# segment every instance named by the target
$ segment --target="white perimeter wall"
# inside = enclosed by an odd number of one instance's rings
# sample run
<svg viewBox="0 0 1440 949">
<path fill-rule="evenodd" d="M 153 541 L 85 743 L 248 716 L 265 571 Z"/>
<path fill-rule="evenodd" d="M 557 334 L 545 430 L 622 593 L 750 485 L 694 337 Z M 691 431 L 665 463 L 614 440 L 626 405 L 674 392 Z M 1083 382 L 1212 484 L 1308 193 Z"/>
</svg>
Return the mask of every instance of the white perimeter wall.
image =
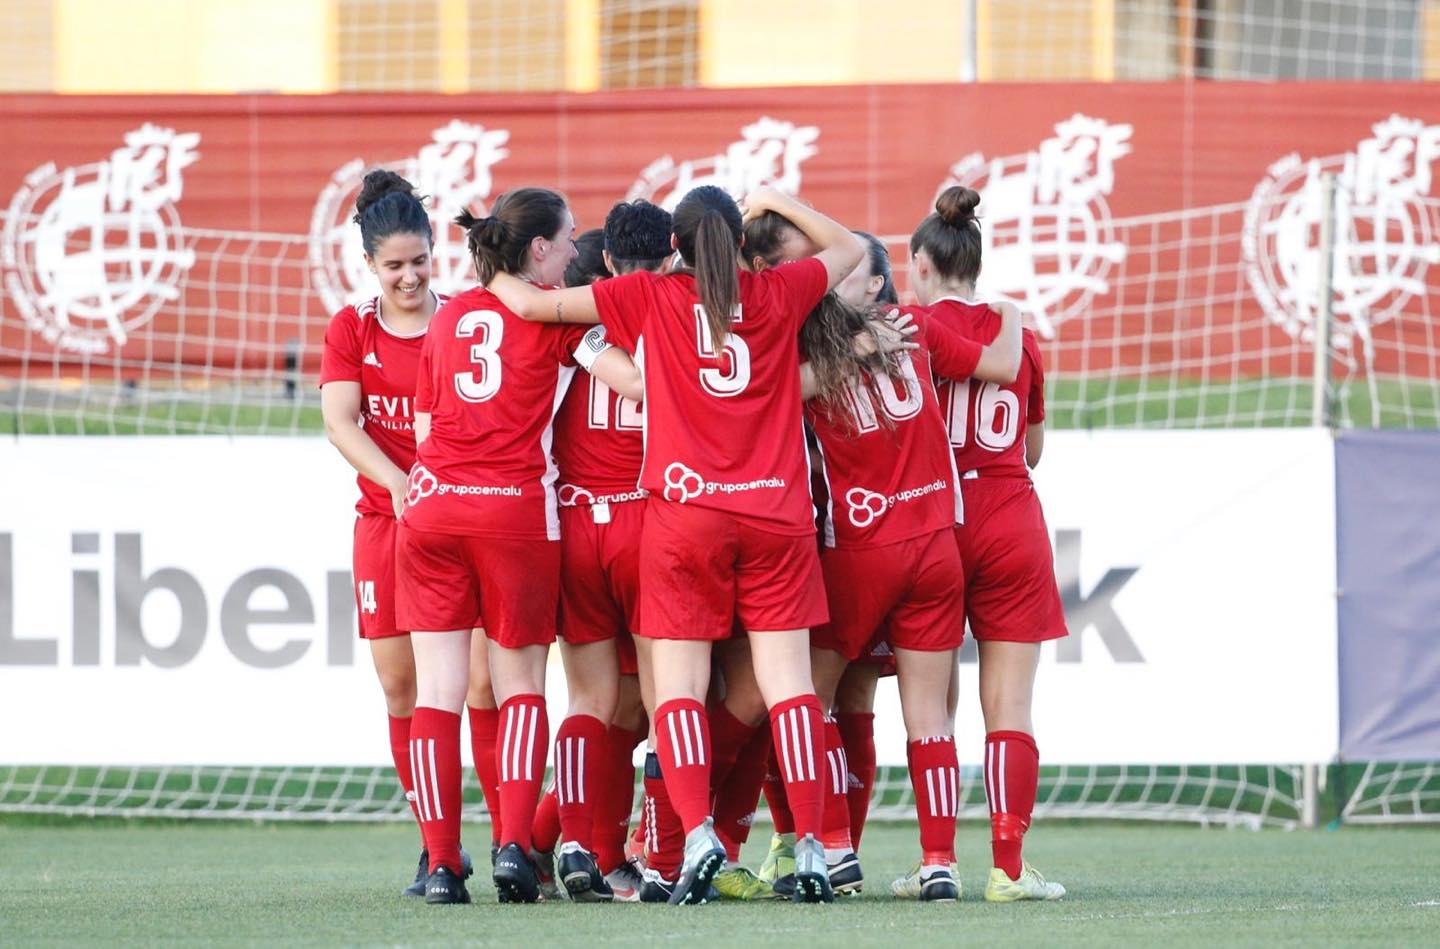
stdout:
<svg viewBox="0 0 1440 949">
<path fill-rule="evenodd" d="M 328 444 L 316 438 L 33 438 L 0 442 L 0 721 L 0 762 L 72 764 L 387 764 L 383 703 L 364 644 L 355 639 L 348 573 L 354 484 L 348 468 Z M 1325 432 L 1051 433 L 1036 479 L 1057 546 L 1057 561 L 1072 620 L 1072 640 L 1044 647 L 1034 718 L 1043 759 L 1051 763 L 1321 762 L 1336 753 L 1337 729 L 1333 447 Z M 979 762 L 982 738 L 975 663 L 962 663 L 958 729 L 962 761 Z M 881 763 L 903 764 L 905 743 L 892 682 L 881 685 L 877 736 Z M 563 713 L 563 680 L 554 654 L 550 679 L 554 721 Z M 137 628 L 168 668 L 134 654 Z"/>
</svg>

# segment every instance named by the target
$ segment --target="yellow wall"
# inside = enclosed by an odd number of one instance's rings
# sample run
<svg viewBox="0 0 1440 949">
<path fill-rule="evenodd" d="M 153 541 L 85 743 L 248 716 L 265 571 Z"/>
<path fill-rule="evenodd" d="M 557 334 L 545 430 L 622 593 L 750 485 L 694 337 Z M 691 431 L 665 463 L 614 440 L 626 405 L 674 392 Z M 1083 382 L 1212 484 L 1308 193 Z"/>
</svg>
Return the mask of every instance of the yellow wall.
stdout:
<svg viewBox="0 0 1440 949">
<path fill-rule="evenodd" d="M 965 30 L 964 4 L 953 0 L 907 0 L 905 16 L 896 16 L 894 6 L 875 0 L 793 0 L 779 4 L 772 0 L 701 0 L 701 84 L 726 86 L 907 81 L 952 81 L 961 77 Z"/>
<path fill-rule="evenodd" d="M 245 91 L 330 92 L 336 80 L 331 0 L 246 0 L 242 3 L 191 0 L 54 0 L 55 27 L 54 88 L 56 92 L 95 92 L 192 93 Z"/>
</svg>

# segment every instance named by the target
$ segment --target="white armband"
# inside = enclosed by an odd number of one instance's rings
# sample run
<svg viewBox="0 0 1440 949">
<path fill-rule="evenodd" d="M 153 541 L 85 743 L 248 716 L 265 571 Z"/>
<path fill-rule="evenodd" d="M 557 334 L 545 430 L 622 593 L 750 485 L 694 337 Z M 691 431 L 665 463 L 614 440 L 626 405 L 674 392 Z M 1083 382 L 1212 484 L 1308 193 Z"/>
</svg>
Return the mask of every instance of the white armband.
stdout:
<svg viewBox="0 0 1440 949">
<path fill-rule="evenodd" d="M 597 324 L 584 335 L 574 351 L 574 357 L 578 365 L 588 371 L 592 368 L 595 362 L 603 352 L 614 347 L 606 339 L 606 331 L 603 325 Z"/>
</svg>

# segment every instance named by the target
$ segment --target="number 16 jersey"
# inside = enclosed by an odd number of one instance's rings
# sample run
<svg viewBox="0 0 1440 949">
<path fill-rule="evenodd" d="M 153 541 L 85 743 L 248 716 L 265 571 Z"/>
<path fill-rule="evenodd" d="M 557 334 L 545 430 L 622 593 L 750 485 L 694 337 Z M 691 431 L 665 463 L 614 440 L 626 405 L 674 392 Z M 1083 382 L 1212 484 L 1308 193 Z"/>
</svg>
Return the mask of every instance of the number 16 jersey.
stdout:
<svg viewBox="0 0 1440 949">
<path fill-rule="evenodd" d="M 1022 356 L 1016 380 L 1004 385 L 973 379 L 959 381 L 939 377 L 937 383 L 956 466 L 961 476 L 1030 478 L 1025 459 L 1025 436 L 1028 423 L 1044 422 L 1043 371 L 1039 347 L 1032 331 L 1022 330 Z M 986 305 L 944 297 L 929 307 L 930 318 L 970 338 L 988 343 L 997 336 L 1001 317 Z"/>
</svg>

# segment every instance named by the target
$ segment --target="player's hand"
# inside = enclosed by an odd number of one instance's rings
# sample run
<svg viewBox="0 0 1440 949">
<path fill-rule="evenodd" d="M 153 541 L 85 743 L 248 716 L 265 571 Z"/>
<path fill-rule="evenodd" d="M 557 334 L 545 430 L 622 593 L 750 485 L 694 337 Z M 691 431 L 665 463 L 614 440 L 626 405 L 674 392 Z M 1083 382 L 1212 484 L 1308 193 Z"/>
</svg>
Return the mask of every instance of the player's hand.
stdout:
<svg viewBox="0 0 1440 949">
<path fill-rule="evenodd" d="M 769 186 L 763 186 L 750 191 L 741 203 L 742 223 L 747 223 L 770 210 L 774 210 L 778 205 L 775 199 L 784 197 L 777 189 Z"/>
<path fill-rule="evenodd" d="M 864 356 L 874 352 L 877 345 L 880 351 L 886 354 L 918 349 L 920 345 L 913 339 L 919 328 L 911 314 L 903 313 L 897 309 L 889 311 L 883 320 L 874 319 L 867 321 L 871 331 L 860 335 L 868 340 L 873 339 L 873 343 L 869 343 L 865 350 L 861 349 L 857 338 L 857 354 Z"/>
<path fill-rule="evenodd" d="M 408 478 L 403 478 L 397 482 L 392 482 L 388 487 L 392 502 L 392 508 L 397 520 L 401 519 L 405 510 L 408 491 Z"/>
</svg>

